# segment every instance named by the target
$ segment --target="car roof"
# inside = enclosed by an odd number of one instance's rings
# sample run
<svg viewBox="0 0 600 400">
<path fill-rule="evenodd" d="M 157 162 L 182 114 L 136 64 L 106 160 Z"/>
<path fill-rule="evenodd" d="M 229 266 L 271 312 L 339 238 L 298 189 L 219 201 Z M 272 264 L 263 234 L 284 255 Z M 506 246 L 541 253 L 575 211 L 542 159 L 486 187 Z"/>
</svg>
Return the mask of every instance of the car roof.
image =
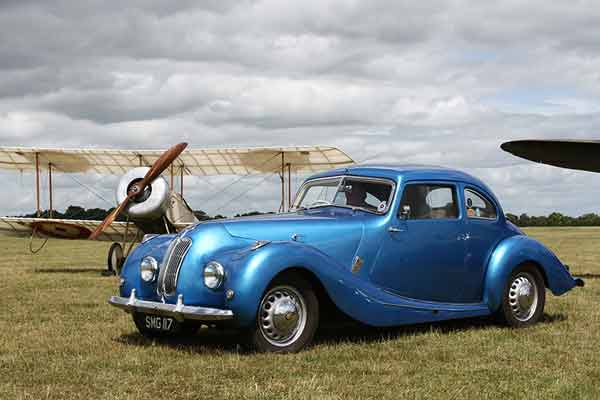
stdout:
<svg viewBox="0 0 600 400">
<path fill-rule="evenodd" d="M 373 177 L 386 178 L 391 179 L 397 182 L 419 180 L 449 180 L 462 182 L 481 187 L 491 194 L 493 193 L 481 180 L 465 172 L 458 170 L 440 166 L 409 164 L 361 164 L 352 166 L 335 169 L 313 175 L 309 179 L 321 178 L 342 175 L 351 175 Z"/>
</svg>

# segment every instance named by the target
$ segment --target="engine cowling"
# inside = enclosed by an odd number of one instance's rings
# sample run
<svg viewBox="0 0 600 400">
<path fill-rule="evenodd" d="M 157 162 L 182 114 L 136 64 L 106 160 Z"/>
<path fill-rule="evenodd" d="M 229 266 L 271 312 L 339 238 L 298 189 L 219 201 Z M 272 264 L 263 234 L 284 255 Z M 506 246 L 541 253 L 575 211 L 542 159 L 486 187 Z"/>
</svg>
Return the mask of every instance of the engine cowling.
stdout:
<svg viewBox="0 0 600 400">
<path fill-rule="evenodd" d="M 133 220 L 161 220 L 166 213 L 169 205 L 170 190 L 166 180 L 160 176 L 153 181 L 141 195 L 131 201 L 129 205 L 125 210 L 126 215 Z M 131 185 L 142 180 L 149 169 L 148 167 L 138 167 L 127 172 L 120 180 L 116 192 L 116 199 L 118 205 L 127 197 L 128 190 Z"/>
</svg>

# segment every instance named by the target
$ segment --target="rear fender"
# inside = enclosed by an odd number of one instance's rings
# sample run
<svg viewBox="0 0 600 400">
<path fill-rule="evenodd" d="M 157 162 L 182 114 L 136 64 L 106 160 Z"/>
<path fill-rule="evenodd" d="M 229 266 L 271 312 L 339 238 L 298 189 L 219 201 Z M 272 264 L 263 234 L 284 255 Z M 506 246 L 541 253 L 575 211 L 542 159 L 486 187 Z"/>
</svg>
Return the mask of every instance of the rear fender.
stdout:
<svg viewBox="0 0 600 400">
<path fill-rule="evenodd" d="M 533 238 L 523 235 L 517 235 L 505 239 L 499 244 L 491 255 L 485 278 L 484 301 L 492 312 L 497 311 L 501 304 L 504 288 L 511 274 L 516 268 L 525 263 L 533 263 L 538 265 L 545 278 L 547 287 L 555 295 L 561 295 L 573 288 L 577 284 L 569 272 L 552 251 Z"/>
</svg>

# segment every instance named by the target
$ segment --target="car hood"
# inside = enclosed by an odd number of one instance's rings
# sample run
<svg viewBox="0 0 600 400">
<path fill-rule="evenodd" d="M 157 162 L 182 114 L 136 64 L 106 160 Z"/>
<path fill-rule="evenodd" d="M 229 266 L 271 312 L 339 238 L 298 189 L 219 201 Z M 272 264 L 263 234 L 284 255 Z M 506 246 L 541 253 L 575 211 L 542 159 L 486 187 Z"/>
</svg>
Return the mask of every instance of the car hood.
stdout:
<svg viewBox="0 0 600 400">
<path fill-rule="evenodd" d="M 327 210 L 311 211 L 273 215 L 249 217 L 227 220 L 220 222 L 231 236 L 248 239 L 274 241 L 293 241 L 314 247 L 345 265 L 350 265 L 362 238 L 364 229 L 364 216 L 362 212 L 356 212 L 351 210 L 330 208 Z"/>
</svg>

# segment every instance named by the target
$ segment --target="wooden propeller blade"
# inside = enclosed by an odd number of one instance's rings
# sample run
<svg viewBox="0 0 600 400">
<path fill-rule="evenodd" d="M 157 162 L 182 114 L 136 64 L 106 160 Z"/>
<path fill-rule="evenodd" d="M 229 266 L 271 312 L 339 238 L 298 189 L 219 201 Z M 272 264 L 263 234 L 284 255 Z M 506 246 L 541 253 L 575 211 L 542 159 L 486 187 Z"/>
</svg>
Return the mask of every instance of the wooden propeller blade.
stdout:
<svg viewBox="0 0 600 400">
<path fill-rule="evenodd" d="M 89 237 L 90 240 L 94 240 L 122 213 L 132 199 L 133 198 L 144 191 L 146 187 L 154 181 L 162 172 L 166 170 L 177 157 L 184 151 L 187 146 L 187 143 L 179 143 L 166 151 L 161 156 L 152 166 L 141 181 L 130 188 L 128 195 L 118 207 L 106 217 L 102 223 L 95 229 Z"/>
<path fill-rule="evenodd" d="M 90 234 L 89 239 L 94 240 L 103 232 L 106 227 L 110 225 L 125 208 L 129 203 L 130 199 L 135 195 L 128 195 L 123 201 L 116 209 L 111 212 L 95 230 Z"/>
<path fill-rule="evenodd" d="M 139 183 L 140 193 L 144 190 L 147 185 L 151 183 L 166 170 L 177 157 L 184 151 L 188 144 L 184 142 L 185 143 L 180 143 L 172 147 L 162 154 L 160 158 L 155 162 L 147 173 L 145 177 Z"/>
</svg>

